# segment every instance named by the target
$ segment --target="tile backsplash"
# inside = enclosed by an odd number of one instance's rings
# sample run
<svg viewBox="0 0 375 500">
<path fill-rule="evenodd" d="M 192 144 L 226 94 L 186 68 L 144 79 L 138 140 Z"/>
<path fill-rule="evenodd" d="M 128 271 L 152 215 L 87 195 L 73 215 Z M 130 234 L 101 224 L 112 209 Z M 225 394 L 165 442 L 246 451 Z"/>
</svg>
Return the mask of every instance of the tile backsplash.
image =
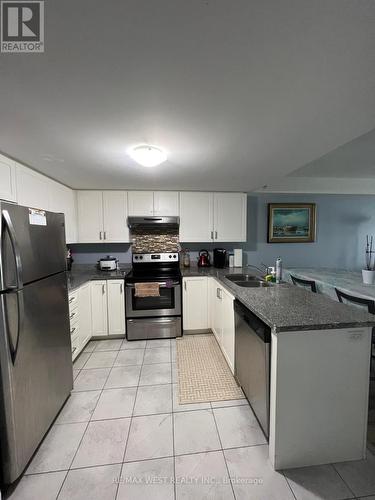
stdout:
<svg viewBox="0 0 375 500">
<path fill-rule="evenodd" d="M 166 230 L 155 229 L 155 231 L 151 230 L 144 231 L 140 230 L 132 231 L 131 235 L 132 243 L 132 253 L 147 253 L 178 252 L 180 249 L 178 230 L 164 229 Z"/>
</svg>

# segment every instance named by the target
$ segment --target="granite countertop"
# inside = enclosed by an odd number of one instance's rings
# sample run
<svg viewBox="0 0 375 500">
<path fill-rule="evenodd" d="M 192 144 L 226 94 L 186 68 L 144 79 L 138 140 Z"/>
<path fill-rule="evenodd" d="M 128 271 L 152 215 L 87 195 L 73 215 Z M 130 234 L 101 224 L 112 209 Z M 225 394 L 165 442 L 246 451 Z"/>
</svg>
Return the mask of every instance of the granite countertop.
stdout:
<svg viewBox="0 0 375 500">
<path fill-rule="evenodd" d="M 372 300 L 375 300 L 375 285 L 365 285 L 362 280 L 362 275 L 360 271 L 347 270 L 343 269 L 321 268 L 289 268 L 285 270 L 285 275 L 289 277 L 290 273 L 304 279 L 313 280 L 316 282 L 318 291 L 336 298 L 335 287 L 349 294 L 354 295 Z"/>
<path fill-rule="evenodd" d="M 330 329 L 375 326 L 375 320 L 374 316 L 354 307 L 340 303 L 322 294 L 316 294 L 286 282 L 262 288 L 242 288 L 224 277 L 229 274 L 243 273 L 261 275 L 257 271 L 251 268 L 229 268 L 225 269 L 203 268 L 193 266 L 189 268 L 182 268 L 183 277 L 204 276 L 210 276 L 214 277 L 245 306 L 272 328 L 274 332 Z"/>
<path fill-rule="evenodd" d="M 72 271 L 68 271 L 67 274 L 68 291 L 71 292 L 75 290 L 84 284 L 92 280 L 115 279 L 124 279 L 125 275 L 131 270 L 131 264 L 120 264 L 120 270 L 116 271 L 100 271 L 96 266 L 92 265 L 84 265 L 86 264 L 78 265 L 73 265 Z"/>
<path fill-rule="evenodd" d="M 262 288 L 242 288 L 224 277 L 227 275 L 240 273 L 260 275 L 254 268 L 233 268 L 217 269 L 212 267 L 208 268 L 199 268 L 195 265 L 189 268 L 181 268 L 183 277 L 206 276 L 214 277 L 245 306 L 272 328 L 274 332 L 327 329 L 375 326 L 375 320 L 373 316 L 357 308 L 340 303 L 320 293 L 315 294 L 286 282 Z M 101 271 L 92 265 L 73 265 L 72 271 L 67 272 L 68 284 L 68 292 L 73 291 L 91 280 L 110 279 L 123 279 L 131 269 L 131 264 L 120 264 L 120 271 Z M 309 272 L 316 271 L 310 269 Z"/>
</svg>

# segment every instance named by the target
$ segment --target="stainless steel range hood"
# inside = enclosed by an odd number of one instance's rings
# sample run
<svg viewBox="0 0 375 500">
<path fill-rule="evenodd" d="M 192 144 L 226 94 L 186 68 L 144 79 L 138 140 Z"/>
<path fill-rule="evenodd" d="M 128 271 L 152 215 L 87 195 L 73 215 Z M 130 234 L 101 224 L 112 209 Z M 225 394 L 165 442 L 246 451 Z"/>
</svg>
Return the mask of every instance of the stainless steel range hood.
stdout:
<svg viewBox="0 0 375 500">
<path fill-rule="evenodd" d="M 128 218 L 128 225 L 131 230 L 135 230 L 164 229 L 173 229 L 177 230 L 179 227 L 179 217 L 152 216 L 138 217 L 132 216 Z"/>
</svg>

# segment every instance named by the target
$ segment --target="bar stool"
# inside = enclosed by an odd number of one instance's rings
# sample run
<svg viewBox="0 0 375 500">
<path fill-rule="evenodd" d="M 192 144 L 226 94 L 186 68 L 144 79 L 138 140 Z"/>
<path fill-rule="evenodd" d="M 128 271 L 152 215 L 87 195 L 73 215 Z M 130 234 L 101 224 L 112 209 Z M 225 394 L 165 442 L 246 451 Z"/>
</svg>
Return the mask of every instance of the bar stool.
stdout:
<svg viewBox="0 0 375 500">
<path fill-rule="evenodd" d="M 359 305 L 364 306 L 367 308 L 369 313 L 374 314 L 375 314 L 375 301 L 373 300 L 355 296 L 347 294 L 336 288 L 335 287 L 336 294 L 338 298 L 338 300 L 342 303 L 344 303 L 344 300 L 351 303 Z"/>
<path fill-rule="evenodd" d="M 296 276 L 290 275 L 291 278 L 294 285 L 305 287 L 310 287 L 311 291 L 315 293 L 317 293 L 316 285 L 315 281 L 311 280 L 307 280 L 295 277 Z"/>
</svg>

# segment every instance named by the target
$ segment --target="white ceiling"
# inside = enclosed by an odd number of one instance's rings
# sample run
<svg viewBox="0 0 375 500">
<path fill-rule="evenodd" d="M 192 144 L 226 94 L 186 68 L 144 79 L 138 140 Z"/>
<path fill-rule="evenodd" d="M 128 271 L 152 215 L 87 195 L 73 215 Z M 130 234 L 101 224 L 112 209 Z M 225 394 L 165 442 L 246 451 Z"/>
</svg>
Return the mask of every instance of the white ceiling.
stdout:
<svg viewBox="0 0 375 500">
<path fill-rule="evenodd" d="M 375 127 L 375 2 L 370 0 L 177 0 L 47 0 L 46 5 L 46 52 L 42 54 L 0 54 L 0 150 L 75 188 L 135 188 L 233 190 L 252 190 L 268 182 L 276 175 L 285 175 Z M 154 169 L 139 168 L 126 154 L 127 147 L 141 142 L 150 142 L 169 150 L 169 161 Z"/>
<path fill-rule="evenodd" d="M 290 175 L 294 177 L 346 178 L 362 178 L 366 179 L 375 178 L 375 128 L 373 130 L 343 145 L 323 156 L 298 169 Z"/>
</svg>

